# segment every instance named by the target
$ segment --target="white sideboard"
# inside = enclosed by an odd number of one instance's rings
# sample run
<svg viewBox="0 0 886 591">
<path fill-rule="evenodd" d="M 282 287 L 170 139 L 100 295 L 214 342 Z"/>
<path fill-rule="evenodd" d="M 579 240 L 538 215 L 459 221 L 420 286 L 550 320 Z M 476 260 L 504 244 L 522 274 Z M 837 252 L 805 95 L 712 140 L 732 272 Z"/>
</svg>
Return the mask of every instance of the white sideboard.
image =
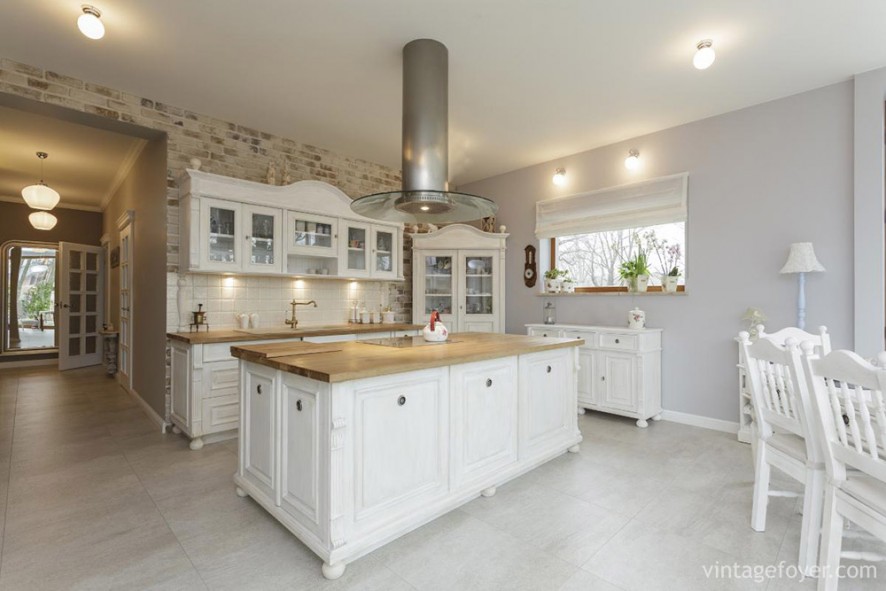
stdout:
<svg viewBox="0 0 886 591">
<path fill-rule="evenodd" d="M 356 334 L 299 337 L 268 340 L 237 341 L 213 343 L 188 343 L 169 338 L 171 373 L 171 409 L 170 416 L 175 432 L 182 432 L 191 439 L 190 446 L 191 450 L 200 450 L 206 442 L 213 442 L 233 438 L 239 426 L 240 409 L 239 405 L 240 393 L 239 361 L 231 355 L 231 346 L 249 345 L 293 341 L 318 342 L 323 343 L 419 335 L 417 330 L 405 330 L 386 331 L 381 328 L 378 332 L 363 332 Z"/>
<path fill-rule="evenodd" d="M 614 327 L 557 324 L 553 325 L 537 324 L 527 324 L 528 335 L 550 337 L 583 339 L 586 343 L 579 348 L 578 400 L 578 411 L 580 415 L 587 409 L 636 418 L 638 427 L 644 428 L 648 426 L 648 419 L 661 420 L 661 329 L 633 329 Z"/>
<path fill-rule="evenodd" d="M 359 215 L 350 210 L 351 199 L 336 187 L 320 181 L 302 181 L 286 186 L 274 186 L 187 169 L 180 181 L 180 263 L 182 271 L 193 272 L 276 275 L 379 280 L 403 280 L 402 224 L 382 223 Z"/>
</svg>

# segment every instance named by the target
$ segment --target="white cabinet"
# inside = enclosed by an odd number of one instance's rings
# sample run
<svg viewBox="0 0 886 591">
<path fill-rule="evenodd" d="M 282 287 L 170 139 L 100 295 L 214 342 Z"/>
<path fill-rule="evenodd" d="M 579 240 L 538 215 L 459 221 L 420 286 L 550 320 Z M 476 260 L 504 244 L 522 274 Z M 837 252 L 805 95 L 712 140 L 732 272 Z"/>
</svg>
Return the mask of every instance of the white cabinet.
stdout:
<svg viewBox="0 0 886 591">
<path fill-rule="evenodd" d="M 413 235 L 413 322 L 425 323 L 430 313 L 436 310 L 440 313 L 442 322 L 453 332 L 503 332 L 505 323 L 504 304 L 504 266 L 507 234 L 487 233 L 463 224 L 453 224 L 431 233 Z"/>
<path fill-rule="evenodd" d="M 577 338 L 585 340 L 585 344 L 579 348 L 578 401 L 579 412 L 590 409 L 636 418 L 638 427 L 646 427 L 650 418 L 658 421 L 661 417 L 661 329 L 635 330 L 624 328 L 571 325 L 538 325 L 526 325 L 529 336 Z"/>
<path fill-rule="evenodd" d="M 402 280 L 402 224 L 380 223 L 353 213 L 350 208 L 351 199 L 333 186 L 319 181 L 301 181 L 285 187 L 278 187 L 189 170 L 180 178 L 180 264 L 183 271 L 245 274 L 313 276 L 331 278 Z"/>
<path fill-rule="evenodd" d="M 242 373 L 242 386 L 243 406 L 241 410 L 241 422 L 244 432 L 240 442 L 240 453 L 243 460 L 243 472 L 245 477 L 261 490 L 270 495 L 275 494 L 277 484 L 276 473 L 276 448 L 278 444 L 276 429 L 276 371 L 263 366 L 253 365 Z"/>
<path fill-rule="evenodd" d="M 520 416 L 521 424 L 520 453 L 521 457 L 537 453 L 549 445 L 551 441 L 558 441 L 568 434 L 573 423 L 577 400 L 574 396 L 563 396 L 567 392 L 575 392 L 575 377 L 572 371 L 572 366 L 562 352 L 557 350 L 521 356 L 519 369 L 520 375 L 520 406 L 524 409 Z"/>
<path fill-rule="evenodd" d="M 283 374 L 281 394 L 281 492 L 278 503 L 282 509 L 309 529 L 319 534 L 320 490 L 319 455 L 320 443 L 319 388 L 317 382 L 290 374 Z"/>
</svg>

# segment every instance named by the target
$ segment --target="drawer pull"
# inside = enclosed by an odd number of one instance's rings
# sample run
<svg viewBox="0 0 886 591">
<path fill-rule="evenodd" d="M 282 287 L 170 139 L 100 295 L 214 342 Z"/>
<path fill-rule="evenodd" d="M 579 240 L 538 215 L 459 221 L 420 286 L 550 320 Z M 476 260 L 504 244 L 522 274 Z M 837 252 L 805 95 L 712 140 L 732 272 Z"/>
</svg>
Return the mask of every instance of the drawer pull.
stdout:
<svg viewBox="0 0 886 591">
<path fill-rule="evenodd" d="M 601 376 L 601 381 L 605 381 L 605 376 Z"/>
<path fill-rule="evenodd" d="M 257 384 L 257 392 L 259 395 L 262 394 L 262 387 L 260 383 L 258 386 Z"/>
<path fill-rule="evenodd" d="M 491 387 L 493 382 L 492 383 L 492 379 L 487 379 L 486 382 L 486 387 Z"/>
<path fill-rule="evenodd" d="M 616 338 L 615 341 L 616 344 L 619 344 L 620 343 L 620 339 Z"/>
<path fill-rule="evenodd" d="M 303 407 L 302 401 L 300 398 L 298 401 L 297 399 L 296 405 L 297 411 L 302 411 Z"/>
<path fill-rule="evenodd" d="M 397 402 L 398 405 L 401 406 L 405 405 L 406 401 L 406 397 L 401 395 L 398 399 Z"/>
<path fill-rule="evenodd" d="M 546 337 L 549 335 L 547 333 L 542 333 L 544 334 L 541 336 Z"/>
<path fill-rule="evenodd" d="M 546 372 L 551 374 L 552 368 L 549 364 L 546 369 Z"/>
</svg>

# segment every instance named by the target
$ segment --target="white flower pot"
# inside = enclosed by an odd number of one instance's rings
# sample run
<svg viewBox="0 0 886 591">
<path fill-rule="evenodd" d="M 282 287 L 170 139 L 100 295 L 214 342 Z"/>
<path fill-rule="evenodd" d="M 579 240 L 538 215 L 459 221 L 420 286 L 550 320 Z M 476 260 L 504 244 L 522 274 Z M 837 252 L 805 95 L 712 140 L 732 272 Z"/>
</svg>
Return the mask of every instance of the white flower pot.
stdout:
<svg viewBox="0 0 886 591">
<path fill-rule="evenodd" d="M 668 293 L 673 293 L 677 292 L 679 276 L 663 276 L 662 279 L 663 290 Z"/>
<path fill-rule="evenodd" d="M 649 276 L 645 275 L 640 275 L 636 277 L 636 292 L 646 292 L 648 287 Z"/>
</svg>

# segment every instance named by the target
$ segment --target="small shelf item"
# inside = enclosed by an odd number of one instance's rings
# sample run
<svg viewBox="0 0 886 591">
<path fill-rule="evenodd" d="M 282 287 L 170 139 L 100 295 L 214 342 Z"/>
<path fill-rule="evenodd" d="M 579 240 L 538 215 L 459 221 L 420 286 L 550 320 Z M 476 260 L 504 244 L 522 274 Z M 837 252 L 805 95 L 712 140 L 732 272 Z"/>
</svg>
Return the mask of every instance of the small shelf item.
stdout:
<svg viewBox="0 0 886 591">
<path fill-rule="evenodd" d="M 557 323 L 556 306 L 552 301 L 549 300 L 544 303 L 543 310 L 543 320 L 544 324 L 549 325 L 554 325 Z"/>
</svg>

